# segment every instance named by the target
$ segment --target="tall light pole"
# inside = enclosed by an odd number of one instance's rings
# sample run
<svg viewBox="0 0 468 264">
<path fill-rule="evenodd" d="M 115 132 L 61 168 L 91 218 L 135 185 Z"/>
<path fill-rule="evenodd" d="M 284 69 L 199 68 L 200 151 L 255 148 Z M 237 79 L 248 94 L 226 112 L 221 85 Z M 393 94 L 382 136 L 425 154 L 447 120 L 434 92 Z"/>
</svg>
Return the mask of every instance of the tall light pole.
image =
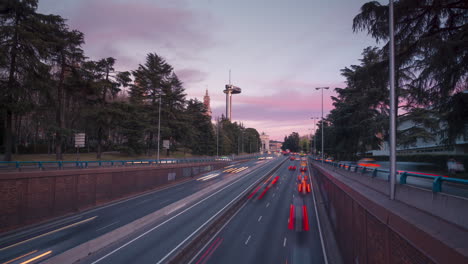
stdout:
<svg viewBox="0 0 468 264">
<path fill-rule="evenodd" d="M 389 4 L 389 62 L 390 74 L 389 72 L 390 94 L 390 157 L 390 199 L 394 201 L 395 195 L 396 173 L 396 124 L 395 85 L 394 45 L 394 23 L 393 4 L 393 0 L 389 0 Z"/>
<path fill-rule="evenodd" d="M 161 107 L 162 95 L 162 91 L 160 91 L 159 94 L 159 102 L 158 119 L 158 129 L 157 146 L 157 159 L 158 165 L 160 162 L 160 127 L 161 121 Z"/>
<path fill-rule="evenodd" d="M 219 124 L 220 126 L 219 121 L 219 115 L 217 118 L 217 126 L 216 141 L 217 145 L 216 146 L 216 157 L 220 156 L 219 155 Z"/>
<path fill-rule="evenodd" d="M 321 117 L 322 125 L 321 123 L 322 129 L 322 155 L 321 153 L 322 159 L 322 163 L 324 163 L 324 130 L 323 113 L 323 90 L 325 89 L 329 89 L 329 87 L 317 87 L 316 90 L 322 90 L 321 110 Z"/>
<path fill-rule="evenodd" d="M 314 139 L 313 143 L 315 144 L 313 144 L 314 148 L 314 156 L 316 153 L 316 122 L 315 120 L 319 118 L 317 117 L 311 117 L 312 120 L 313 118 L 314 124 Z"/>
</svg>

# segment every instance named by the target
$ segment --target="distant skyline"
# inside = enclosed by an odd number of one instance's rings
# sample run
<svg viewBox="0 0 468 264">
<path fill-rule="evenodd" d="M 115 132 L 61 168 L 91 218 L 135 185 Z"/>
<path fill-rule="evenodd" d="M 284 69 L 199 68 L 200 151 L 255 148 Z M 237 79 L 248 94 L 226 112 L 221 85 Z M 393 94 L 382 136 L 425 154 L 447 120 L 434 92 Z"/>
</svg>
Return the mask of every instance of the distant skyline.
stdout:
<svg viewBox="0 0 468 264">
<path fill-rule="evenodd" d="M 133 70 L 145 61 L 146 53 L 155 52 L 165 58 L 174 68 L 176 73 L 183 82 L 188 98 L 196 98 L 202 101 L 205 90 L 209 89 L 213 118 L 225 112 L 225 96 L 222 91 L 228 80 L 229 68 L 232 72 L 232 83 L 242 88 L 242 94 L 233 96 L 233 120 L 270 135 L 270 139 L 283 141 L 284 136 L 296 131 L 301 135 L 310 134 L 313 127 L 312 116 L 321 117 L 321 93 L 313 88 L 321 86 L 329 86 L 330 90 L 324 90 L 324 116 L 333 108 L 330 97 L 335 87 L 346 87 L 339 70 L 352 64 L 357 64 L 363 49 L 368 46 L 375 46 L 376 42 L 364 33 L 352 33 L 352 20 L 366 0 L 321 0 L 248 0 L 226 1 L 202 0 L 168 0 L 164 1 L 150 0 L 39 0 L 39 12 L 47 14 L 57 14 L 68 20 L 70 28 L 82 31 L 85 35 L 84 53 L 92 59 L 116 57 L 116 70 Z"/>
</svg>

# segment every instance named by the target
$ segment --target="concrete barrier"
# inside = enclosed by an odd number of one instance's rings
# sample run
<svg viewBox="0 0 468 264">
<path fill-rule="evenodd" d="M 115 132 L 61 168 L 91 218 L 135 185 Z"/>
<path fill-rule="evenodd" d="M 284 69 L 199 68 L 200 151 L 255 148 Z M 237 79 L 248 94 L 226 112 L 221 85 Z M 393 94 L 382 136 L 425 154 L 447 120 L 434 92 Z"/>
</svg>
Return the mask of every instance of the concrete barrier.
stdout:
<svg viewBox="0 0 468 264">
<path fill-rule="evenodd" d="M 339 246 L 345 263 L 464 263 L 468 263 L 468 231 L 460 226 L 446 221 L 438 217 L 398 201 L 393 201 L 389 199 L 387 194 L 378 189 L 373 189 L 358 181 L 353 178 L 336 173 L 333 169 L 314 162 L 314 173 L 323 195 L 323 200 L 332 223 Z M 426 203 L 431 204 L 430 199 Z"/>
</svg>

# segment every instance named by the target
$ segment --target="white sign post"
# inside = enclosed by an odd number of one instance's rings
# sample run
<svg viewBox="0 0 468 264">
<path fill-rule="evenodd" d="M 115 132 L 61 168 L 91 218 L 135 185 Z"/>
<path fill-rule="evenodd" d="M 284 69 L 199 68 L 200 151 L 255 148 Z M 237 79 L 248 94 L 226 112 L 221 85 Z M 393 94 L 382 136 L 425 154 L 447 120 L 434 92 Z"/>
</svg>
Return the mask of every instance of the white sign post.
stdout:
<svg viewBox="0 0 468 264">
<path fill-rule="evenodd" d="M 163 148 L 165 149 L 169 149 L 170 147 L 170 140 L 163 140 Z"/>
<path fill-rule="evenodd" d="M 77 150 L 77 160 L 79 160 L 79 148 L 85 147 L 85 137 L 86 139 L 85 133 L 75 133 L 75 146 Z"/>
</svg>

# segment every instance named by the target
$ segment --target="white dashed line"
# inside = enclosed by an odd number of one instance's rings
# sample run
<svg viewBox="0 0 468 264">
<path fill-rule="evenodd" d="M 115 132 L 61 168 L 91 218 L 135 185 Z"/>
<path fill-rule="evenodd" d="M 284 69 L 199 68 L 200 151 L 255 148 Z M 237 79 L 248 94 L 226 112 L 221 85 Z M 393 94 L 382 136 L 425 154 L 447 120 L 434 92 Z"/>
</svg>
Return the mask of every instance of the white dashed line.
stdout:
<svg viewBox="0 0 468 264">
<path fill-rule="evenodd" d="M 120 221 L 115 221 L 117 222 L 114 222 L 110 224 L 95 230 L 96 232 L 111 226 L 118 223 Z"/>
<path fill-rule="evenodd" d="M 165 200 L 164 200 L 159 203 L 160 205 L 166 203 L 170 201 L 169 199 Z"/>
<path fill-rule="evenodd" d="M 250 234 L 249 236 L 245 242 L 245 245 L 247 245 L 251 237 Z"/>
<path fill-rule="evenodd" d="M 267 203 L 266 206 L 266 208 L 268 208 L 270 204 L 271 203 Z"/>
<path fill-rule="evenodd" d="M 135 204 L 138 205 L 139 205 L 146 202 L 150 200 L 151 199 L 146 199 L 141 201 L 137 203 Z"/>
<path fill-rule="evenodd" d="M 258 222 L 260 222 L 262 218 L 262 217 L 261 215 L 258 219 Z"/>
<path fill-rule="evenodd" d="M 285 236 L 283 243 L 283 247 L 287 246 L 286 245 L 287 238 Z"/>
</svg>

